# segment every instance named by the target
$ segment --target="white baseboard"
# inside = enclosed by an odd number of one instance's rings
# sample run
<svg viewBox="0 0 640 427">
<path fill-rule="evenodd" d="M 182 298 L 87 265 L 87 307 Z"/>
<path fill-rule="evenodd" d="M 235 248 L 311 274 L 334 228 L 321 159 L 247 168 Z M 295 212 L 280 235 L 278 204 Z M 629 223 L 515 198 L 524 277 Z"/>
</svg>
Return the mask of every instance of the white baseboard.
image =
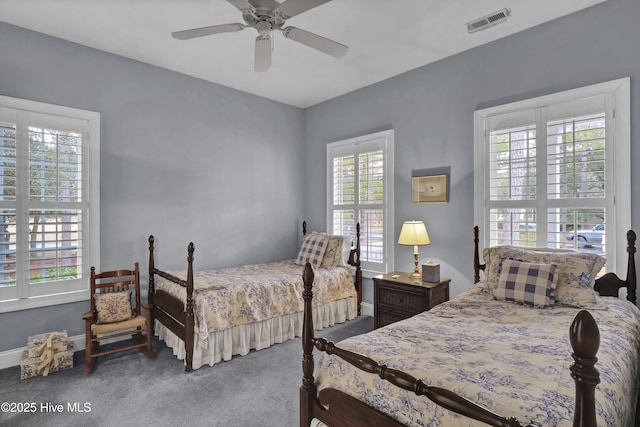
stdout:
<svg viewBox="0 0 640 427">
<path fill-rule="evenodd" d="M 0 369 L 3 369 L 20 365 L 21 358 L 24 350 L 26 350 L 27 346 L 24 347 L 0 352 Z M 73 342 L 74 348 L 74 352 L 85 350 L 85 335 L 77 335 L 68 338 Z M 123 340 L 130 338 L 128 336 L 124 336 L 102 341 L 101 344 L 106 344 Z"/>
<path fill-rule="evenodd" d="M 19 365 L 20 363 L 23 351 L 27 349 L 27 346 L 21 348 L 13 349 L 0 352 L 0 369 L 3 369 Z M 85 350 L 85 335 L 77 335 L 75 336 L 69 337 L 74 345 L 74 352 Z M 374 315 L 373 304 L 363 302 L 361 305 L 361 315 L 372 316 Z M 103 341 L 100 343 L 106 344 L 129 338 L 126 336 Z"/>
<path fill-rule="evenodd" d="M 19 365 L 23 351 L 28 347 L 24 347 L 22 348 L 9 350 L 0 352 L 0 369 L 3 369 Z"/>
<path fill-rule="evenodd" d="M 361 314 L 363 315 L 372 316 L 374 315 L 373 304 L 362 302 L 361 305 Z"/>
</svg>

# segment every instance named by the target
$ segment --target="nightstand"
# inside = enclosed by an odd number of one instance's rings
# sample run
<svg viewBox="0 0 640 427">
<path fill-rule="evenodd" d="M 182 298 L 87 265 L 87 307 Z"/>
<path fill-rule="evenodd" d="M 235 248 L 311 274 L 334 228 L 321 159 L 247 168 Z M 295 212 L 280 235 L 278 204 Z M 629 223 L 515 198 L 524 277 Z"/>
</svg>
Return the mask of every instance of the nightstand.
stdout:
<svg viewBox="0 0 640 427">
<path fill-rule="evenodd" d="M 441 278 L 437 284 L 409 278 L 409 274 L 405 272 L 394 272 L 373 277 L 374 287 L 374 328 L 378 328 L 414 315 L 430 309 L 436 305 L 449 300 L 449 292 L 450 278 Z"/>
</svg>

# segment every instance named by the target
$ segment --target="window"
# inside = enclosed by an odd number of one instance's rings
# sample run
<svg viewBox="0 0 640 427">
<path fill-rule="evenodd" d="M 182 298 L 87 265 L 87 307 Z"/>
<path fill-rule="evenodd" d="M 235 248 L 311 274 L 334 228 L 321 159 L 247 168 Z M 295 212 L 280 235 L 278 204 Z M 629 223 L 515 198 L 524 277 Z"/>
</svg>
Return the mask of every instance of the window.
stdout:
<svg viewBox="0 0 640 427">
<path fill-rule="evenodd" d="M 0 311 L 3 312 L 87 299 L 89 294 L 86 273 L 89 265 L 98 265 L 99 224 L 99 114 L 75 109 L 0 96 Z"/>
<path fill-rule="evenodd" d="M 327 221 L 327 229 L 329 233 L 355 237 L 355 224 L 360 221 L 361 265 L 365 272 L 380 273 L 387 273 L 393 265 L 393 197 L 392 192 L 393 184 L 393 130 L 389 130 L 333 143 L 327 144 L 327 204 L 328 208 Z"/>
<path fill-rule="evenodd" d="M 486 231 L 483 235 L 485 246 L 502 244 L 575 249 L 603 254 L 609 259 L 616 259 L 619 265 L 606 264 L 609 270 L 625 271 L 626 260 L 615 253 L 624 253 L 626 242 L 624 236 L 630 225 L 630 111 L 629 78 L 614 81 L 475 112 L 475 208 L 476 222 Z"/>
</svg>

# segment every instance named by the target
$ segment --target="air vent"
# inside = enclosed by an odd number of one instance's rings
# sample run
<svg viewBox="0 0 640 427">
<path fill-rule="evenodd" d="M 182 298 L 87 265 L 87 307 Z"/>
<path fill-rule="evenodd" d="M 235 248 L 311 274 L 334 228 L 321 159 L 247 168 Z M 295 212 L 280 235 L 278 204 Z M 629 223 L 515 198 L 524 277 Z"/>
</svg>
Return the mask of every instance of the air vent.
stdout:
<svg viewBox="0 0 640 427">
<path fill-rule="evenodd" d="M 467 23 L 466 25 L 469 33 L 471 33 L 486 29 L 494 26 L 500 23 L 505 21 L 511 15 L 511 11 L 508 7 L 503 9 L 495 12 L 473 21 Z"/>
</svg>

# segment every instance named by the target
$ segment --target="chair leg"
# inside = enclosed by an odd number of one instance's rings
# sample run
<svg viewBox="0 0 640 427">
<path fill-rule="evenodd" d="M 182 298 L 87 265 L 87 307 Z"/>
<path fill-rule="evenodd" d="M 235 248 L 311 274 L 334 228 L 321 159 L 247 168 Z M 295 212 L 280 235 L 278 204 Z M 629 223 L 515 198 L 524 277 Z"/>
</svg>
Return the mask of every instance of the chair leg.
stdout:
<svg viewBox="0 0 640 427">
<path fill-rule="evenodd" d="M 142 328 L 137 326 L 136 333 L 132 334 L 132 338 L 135 343 L 137 344 L 141 344 L 144 342 L 144 338 L 141 332 L 142 332 Z"/>
<path fill-rule="evenodd" d="M 152 345 L 152 340 L 153 336 L 151 324 L 152 322 L 151 316 L 147 314 L 146 321 L 146 343 L 145 356 L 150 357 L 152 357 L 154 353 L 153 354 Z"/>
<path fill-rule="evenodd" d="M 87 320 L 85 323 L 85 353 L 86 365 L 85 369 L 86 373 L 91 373 L 93 365 L 92 359 L 93 348 L 92 343 L 91 322 Z"/>
<path fill-rule="evenodd" d="M 87 374 L 91 373 L 93 366 L 94 359 L 92 355 L 94 348 L 90 335 L 86 335 L 85 352 L 86 360 L 86 364 L 85 371 Z"/>
</svg>

